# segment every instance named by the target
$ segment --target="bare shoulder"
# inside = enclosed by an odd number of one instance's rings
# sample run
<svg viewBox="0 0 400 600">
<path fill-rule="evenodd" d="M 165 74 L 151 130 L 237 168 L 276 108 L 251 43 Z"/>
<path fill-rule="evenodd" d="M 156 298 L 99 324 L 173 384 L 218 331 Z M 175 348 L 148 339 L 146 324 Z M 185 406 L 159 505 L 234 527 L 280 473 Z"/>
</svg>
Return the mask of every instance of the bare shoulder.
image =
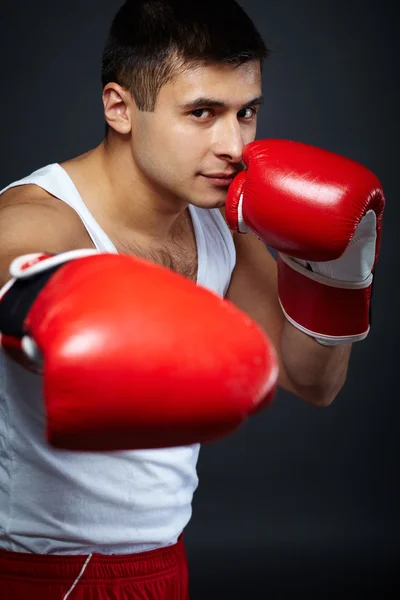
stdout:
<svg viewBox="0 0 400 600">
<path fill-rule="evenodd" d="M 32 211 L 40 213 L 41 207 L 52 212 L 61 214 L 68 219 L 79 219 L 74 210 L 65 203 L 58 199 L 42 188 L 33 184 L 29 184 L 12 187 L 0 195 L 0 212 L 8 208 L 17 209 L 22 206 L 33 208 Z"/>
<path fill-rule="evenodd" d="M 28 185 L 19 185 L 11 188 L 2 194 L 0 196 L 0 211 L 2 211 L 6 208 L 24 206 L 39 207 L 43 206 L 44 208 L 52 210 L 61 214 L 68 215 L 72 218 L 75 213 L 66 203 L 53 196 L 48 192 L 37 185 L 30 184 Z"/>
<path fill-rule="evenodd" d="M 41 188 L 35 185 L 24 185 L 11 188 L 0 196 L 0 270 L 7 268 L 13 258 L 23 254 L 34 252 L 41 252 L 58 253 L 73 249 L 94 247 L 77 213 L 70 207 Z"/>
</svg>

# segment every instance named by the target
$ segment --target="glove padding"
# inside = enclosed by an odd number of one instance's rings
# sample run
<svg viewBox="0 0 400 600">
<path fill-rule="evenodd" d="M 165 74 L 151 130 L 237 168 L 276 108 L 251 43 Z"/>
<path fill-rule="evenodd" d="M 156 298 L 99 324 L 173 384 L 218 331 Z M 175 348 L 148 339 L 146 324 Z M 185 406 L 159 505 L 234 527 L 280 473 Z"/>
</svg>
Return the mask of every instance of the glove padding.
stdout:
<svg viewBox="0 0 400 600">
<path fill-rule="evenodd" d="M 373 273 L 379 253 L 383 213 L 385 202 L 381 184 L 372 172 L 356 162 L 328 151 L 297 142 L 282 140 L 262 140 L 246 145 L 242 158 L 248 168 L 237 176 L 229 188 L 226 206 L 227 223 L 233 230 L 242 233 L 252 231 L 268 246 L 278 251 L 278 293 L 283 312 L 292 324 L 321 343 L 327 345 L 359 341 L 367 336 L 370 328 L 370 308 Z"/>
<path fill-rule="evenodd" d="M 260 405 L 266 406 L 273 400 L 278 372 L 278 364 L 274 348 L 259 326 L 233 304 L 178 274 L 150 262 L 130 256 L 97 253 L 92 256 L 80 257 L 78 253 L 56 269 L 34 300 L 23 321 L 23 336 L 19 351 L 29 354 L 30 363 L 41 364 L 47 419 L 47 440 L 55 447 L 71 450 L 89 451 L 158 448 L 213 441 L 231 433 Z M 11 270 L 15 278 L 0 295 L 0 318 L 13 284 L 33 278 L 63 260 L 62 255 L 54 257 L 22 257 L 13 263 Z M 12 347 L 10 332 L 1 339 L 6 349 Z"/>
</svg>

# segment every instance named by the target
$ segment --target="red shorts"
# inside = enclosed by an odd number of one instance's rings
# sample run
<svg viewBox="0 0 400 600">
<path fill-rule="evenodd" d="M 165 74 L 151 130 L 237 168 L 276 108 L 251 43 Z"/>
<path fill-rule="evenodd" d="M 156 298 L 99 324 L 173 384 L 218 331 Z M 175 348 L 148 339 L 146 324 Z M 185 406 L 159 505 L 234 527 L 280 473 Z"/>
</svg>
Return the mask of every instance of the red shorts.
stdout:
<svg viewBox="0 0 400 600">
<path fill-rule="evenodd" d="M 104 555 L 100 554 L 86 555 L 44 555 L 8 552 L 0 550 L 0 599 L 8 600 L 188 600 L 188 566 L 182 536 L 175 545 L 143 553 L 124 555 Z"/>
</svg>

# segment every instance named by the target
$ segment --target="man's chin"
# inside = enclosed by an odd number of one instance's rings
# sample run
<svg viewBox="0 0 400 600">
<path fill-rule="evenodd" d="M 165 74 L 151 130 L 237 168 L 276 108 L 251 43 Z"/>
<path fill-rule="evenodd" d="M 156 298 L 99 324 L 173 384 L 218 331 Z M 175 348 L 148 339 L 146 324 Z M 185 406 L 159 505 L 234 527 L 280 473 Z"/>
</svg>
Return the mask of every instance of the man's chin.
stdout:
<svg viewBox="0 0 400 600">
<path fill-rule="evenodd" d="M 193 206 L 203 209 L 212 209 L 221 208 L 225 206 L 225 201 L 203 202 L 190 201 L 189 203 Z"/>
<path fill-rule="evenodd" d="M 215 208 L 221 208 L 225 206 L 226 200 L 225 198 L 224 200 L 223 200 L 219 202 L 215 205 Z"/>
<path fill-rule="evenodd" d="M 220 194 L 219 197 L 209 198 L 211 197 L 205 198 L 193 198 L 189 200 L 190 204 L 191 204 L 199 208 L 203 208 L 207 209 L 218 208 L 225 206 L 226 200 L 226 191 L 224 194 Z"/>
</svg>

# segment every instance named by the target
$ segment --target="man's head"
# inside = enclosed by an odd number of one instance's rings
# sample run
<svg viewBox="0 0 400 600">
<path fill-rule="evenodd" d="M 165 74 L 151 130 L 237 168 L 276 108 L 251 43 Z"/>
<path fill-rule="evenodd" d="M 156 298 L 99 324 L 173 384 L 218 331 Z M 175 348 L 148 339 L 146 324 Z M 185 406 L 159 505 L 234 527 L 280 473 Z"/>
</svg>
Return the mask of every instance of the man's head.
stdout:
<svg viewBox="0 0 400 600">
<path fill-rule="evenodd" d="M 203 204 L 202 198 L 207 189 L 211 205 L 216 197 L 223 198 L 223 187 L 212 184 L 207 188 L 193 189 L 194 179 L 209 174 L 230 173 L 239 169 L 242 147 L 255 138 L 256 111 L 261 101 L 261 68 L 268 51 L 253 23 L 240 6 L 233 0 L 204 0 L 200 3 L 190 0 L 126 0 L 114 18 L 103 53 L 102 68 L 103 95 L 107 126 L 118 134 L 129 138 L 135 163 L 147 178 L 181 197 L 189 193 L 191 202 Z"/>
</svg>

